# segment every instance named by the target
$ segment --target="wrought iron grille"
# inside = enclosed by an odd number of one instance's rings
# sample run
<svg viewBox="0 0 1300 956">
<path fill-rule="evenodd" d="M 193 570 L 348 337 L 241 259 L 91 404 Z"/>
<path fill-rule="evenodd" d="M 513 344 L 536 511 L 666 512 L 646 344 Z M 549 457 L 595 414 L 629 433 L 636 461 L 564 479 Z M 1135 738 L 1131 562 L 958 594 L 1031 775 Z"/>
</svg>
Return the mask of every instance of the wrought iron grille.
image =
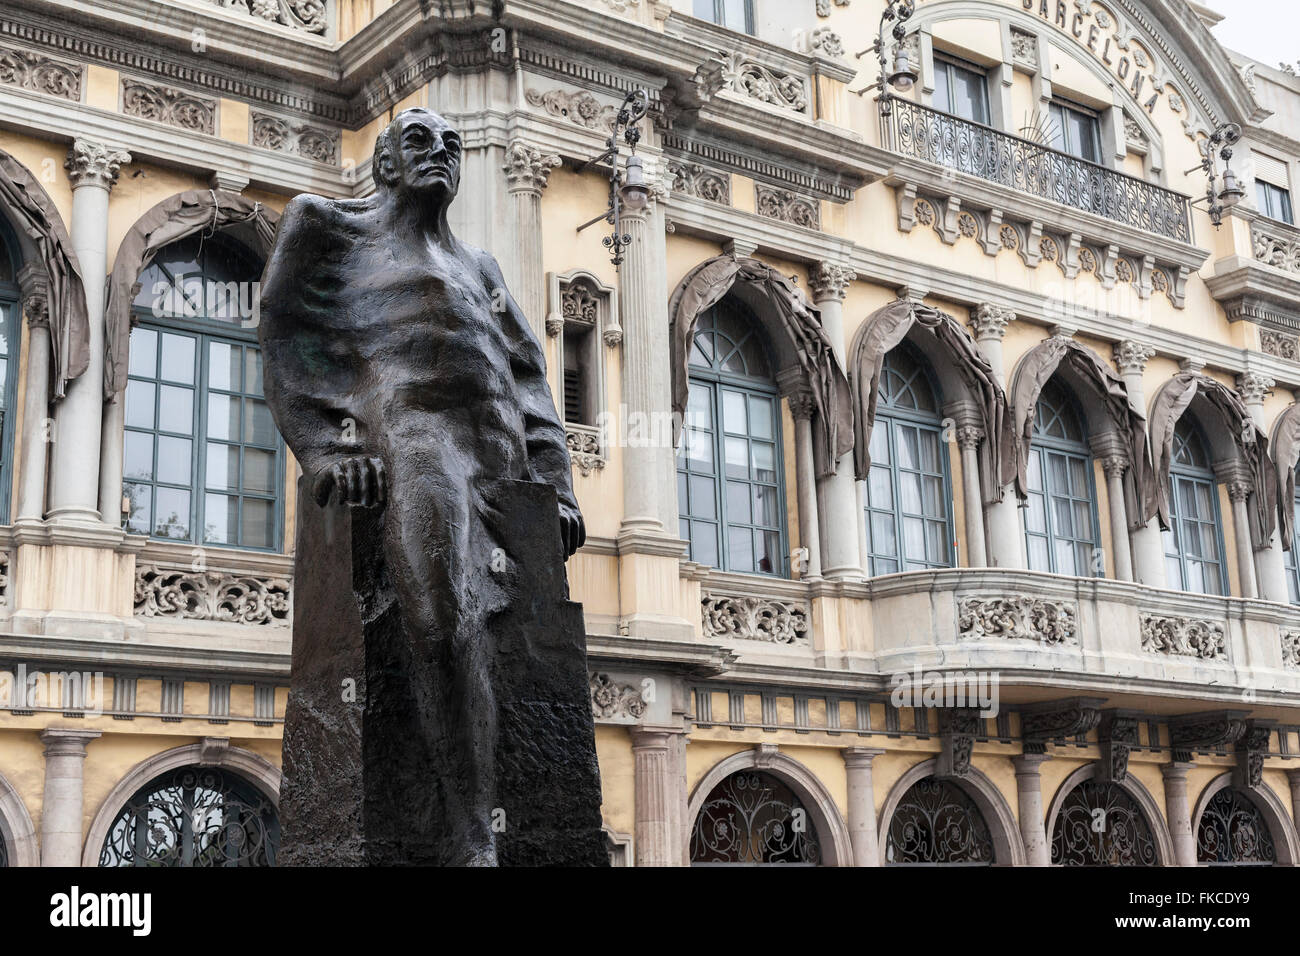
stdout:
<svg viewBox="0 0 1300 956">
<path fill-rule="evenodd" d="M 1117 785 L 1089 780 L 1075 787 L 1064 800 L 1053 830 L 1051 853 L 1051 864 L 1069 866 L 1154 866 L 1157 862 L 1155 844 L 1148 823 L 1136 802 Z"/>
<path fill-rule="evenodd" d="M 928 776 L 910 787 L 900 802 L 892 817 L 887 837 L 886 860 L 889 865 L 922 864 L 989 865 L 994 862 L 993 844 L 988 826 L 972 800 L 957 785 Z"/>
<path fill-rule="evenodd" d="M 808 814 L 792 791 L 775 777 L 760 772 L 742 771 L 729 776 L 714 788 L 701 808 L 693 829 L 691 843 L 691 865 L 724 864 L 740 865 L 785 864 L 818 865 L 821 857 L 819 844 Z"/>
<path fill-rule="evenodd" d="M 1276 863 L 1276 851 L 1267 825 L 1258 809 L 1247 796 L 1232 788 L 1224 787 L 1211 798 L 1202 815 L 1197 834 L 1197 862 L 1209 864 L 1236 864 L 1271 865 Z"/>
<path fill-rule="evenodd" d="M 891 151 L 942 165 L 1036 196 L 1183 242 L 1191 242 L 1190 197 L 1023 138 L 906 100 L 888 97 L 881 112 L 882 140 Z"/>
<path fill-rule="evenodd" d="M 111 826 L 103 846 L 99 863 L 100 867 L 129 866 L 173 867 L 274 866 L 279 839 L 279 822 L 274 806 L 251 785 L 241 778 L 212 769 L 190 766 L 162 775 L 143 787 L 129 800 Z"/>
</svg>

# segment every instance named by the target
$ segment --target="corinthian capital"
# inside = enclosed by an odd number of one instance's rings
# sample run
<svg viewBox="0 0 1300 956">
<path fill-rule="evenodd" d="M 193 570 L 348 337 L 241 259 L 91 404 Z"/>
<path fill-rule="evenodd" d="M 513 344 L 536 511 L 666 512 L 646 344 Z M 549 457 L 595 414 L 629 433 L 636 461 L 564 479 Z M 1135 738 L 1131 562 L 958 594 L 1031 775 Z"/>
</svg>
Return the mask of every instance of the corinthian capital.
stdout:
<svg viewBox="0 0 1300 956">
<path fill-rule="evenodd" d="M 84 185 L 93 185 L 109 189 L 116 183 L 120 167 L 131 162 L 132 156 L 127 152 L 79 138 L 73 143 L 64 164 L 74 189 Z"/>
<path fill-rule="evenodd" d="M 1262 404 L 1265 396 L 1271 393 L 1276 383 L 1273 379 L 1260 373 L 1248 371 L 1238 376 L 1238 391 L 1247 406 Z"/>
<path fill-rule="evenodd" d="M 512 140 L 506 150 L 506 158 L 503 168 L 506 174 L 510 191 L 530 191 L 540 195 L 547 185 L 551 169 L 561 164 L 560 158 L 554 154 L 545 154 L 521 140 Z"/>
<path fill-rule="evenodd" d="M 970 324 L 977 340 L 1003 338 L 1007 326 L 1015 317 L 1015 313 L 1011 310 L 989 303 L 982 303 L 977 306 L 970 318 Z"/>
<path fill-rule="evenodd" d="M 832 299 L 844 300 L 848 285 L 856 278 L 856 274 L 852 269 L 833 262 L 823 260 L 818 262 L 810 271 L 809 282 L 814 302 L 820 302 Z"/>
<path fill-rule="evenodd" d="M 1146 363 L 1155 355 L 1155 350 L 1146 344 L 1132 340 L 1125 340 L 1114 345 L 1113 356 L 1116 365 L 1121 375 L 1140 374 L 1144 371 Z"/>
</svg>

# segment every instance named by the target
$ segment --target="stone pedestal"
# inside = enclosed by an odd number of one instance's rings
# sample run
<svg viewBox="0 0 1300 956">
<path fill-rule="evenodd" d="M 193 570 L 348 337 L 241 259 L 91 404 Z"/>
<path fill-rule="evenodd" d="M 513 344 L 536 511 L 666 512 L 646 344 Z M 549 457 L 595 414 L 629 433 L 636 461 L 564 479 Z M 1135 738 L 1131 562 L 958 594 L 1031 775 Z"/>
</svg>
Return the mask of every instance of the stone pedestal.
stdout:
<svg viewBox="0 0 1300 956">
<path fill-rule="evenodd" d="M 405 600 L 429 601 L 430 619 L 456 622 L 414 633 L 388 567 L 397 557 L 385 549 L 385 510 L 316 505 L 300 482 L 292 681 L 285 726 L 281 864 L 286 865 L 387 865 L 492 863 L 486 840 L 501 865 L 606 865 L 581 605 L 568 601 L 552 487 L 524 481 L 489 481 L 476 487 L 466 545 L 446 569 L 436 534 L 426 543 L 434 573 L 464 580 L 458 603 L 443 596 L 440 580 Z M 441 609 L 456 603 L 455 615 Z"/>
</svg>

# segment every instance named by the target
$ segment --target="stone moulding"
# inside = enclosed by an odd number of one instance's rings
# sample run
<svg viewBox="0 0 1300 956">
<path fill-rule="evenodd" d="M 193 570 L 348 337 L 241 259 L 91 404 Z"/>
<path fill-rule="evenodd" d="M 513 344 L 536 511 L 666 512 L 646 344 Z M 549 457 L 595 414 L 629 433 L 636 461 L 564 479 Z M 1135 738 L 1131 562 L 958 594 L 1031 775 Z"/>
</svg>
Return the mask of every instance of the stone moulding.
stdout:
<svg viewBox="0 0 1300 956">
<path fill-rule="evenodd" d="M 1047 645 L 1073 645 L 1078 643 L 1076 632 L 1076 607 L 1064 602 L 1025 597 L 1010 598 L 968 598 L 960 601 L 958 611 L 958 630 L 960 639 L 1004 638 L 1032 640 Z"/>
<path fill-rule="evenodd" d="M 644 716 L 646 709 L 646 702 L 640 690 L 634 686 L 616 681 L 607 673 L 591 672 L 589 684 L 593 718 L 600 721 L 626 723 L 636 722 Z"/>
<path fill-rule="evenodd" d="M 39 54 L 7 47 L 0 47 L 0 83 L 80 103 L 83 79 L 84 67 L 80 64 L 67 63 Z"/>
<path fill-rule="evenodd" d="M 738 639 L 790 645 L 809 645 L 809 609 L 801 603 L 775 600 L 751 596 L 736 596 L 720 595 L 706 592 L 702 597 L 703 627 L 705 639 Z"/>
<path fill-rule="evenodd" d="M 1144 652 L 1207 659 L 1226 660 L 1227 656 L 1224 625 L 1216 622 L 1182 617 L 1168 617 L 1142 612 L 1140 620 L 1141 645 Z"/>
<path fill-rule="evenodd" d="M 195 571 L 161 568 L 155 564 L 137 568 L 134 591 L 134 612 L 136 617 L 215 621 L 251 625 L 289 627 L 292 619 L 291 583 L 286 579 L 216 571 Z"/>
</svg>

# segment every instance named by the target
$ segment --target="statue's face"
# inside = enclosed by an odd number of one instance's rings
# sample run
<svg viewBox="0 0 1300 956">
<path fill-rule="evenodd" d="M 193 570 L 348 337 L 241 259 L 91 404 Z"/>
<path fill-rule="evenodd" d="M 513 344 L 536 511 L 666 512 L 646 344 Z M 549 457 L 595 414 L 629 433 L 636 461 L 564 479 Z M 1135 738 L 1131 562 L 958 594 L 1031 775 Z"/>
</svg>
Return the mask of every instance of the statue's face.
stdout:
<svg viewBox="0 0 1300 956">
<path fill-rule="evenodd" d="M 397 189 L 431 197 L 437 201 L 450 202 L 458 190 L 461 154 L 460 136 L 439 115 L 425 110 L 409 110 L 398 116 L 392 131 L 391 153 Z"/>
</svg>

